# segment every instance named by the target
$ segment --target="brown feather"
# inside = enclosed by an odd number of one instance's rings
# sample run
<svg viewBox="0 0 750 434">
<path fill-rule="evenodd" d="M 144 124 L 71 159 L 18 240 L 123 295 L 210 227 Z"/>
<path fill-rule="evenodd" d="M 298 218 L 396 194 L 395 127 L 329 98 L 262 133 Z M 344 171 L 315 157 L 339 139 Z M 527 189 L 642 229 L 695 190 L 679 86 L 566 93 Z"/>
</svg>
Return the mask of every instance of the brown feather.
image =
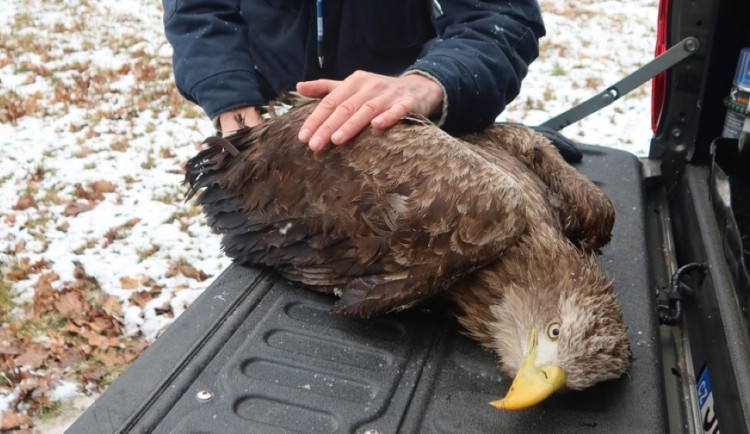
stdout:
<svg viewBox="0 0 750 434">
<path fill-rule="evenodd" d="M 419 303 L 450 286 L 454 281 L 498 257 L 525 229 L 524 203 L 514 177 L 487 161 L 464 143 L 442 132 L 424 119 L 411 118 L 384 132 L 367 128 L 347 147 L 335 147 L 314 153 L 296 139 L 298 129 L 315 106 L 310 104 L 227 138 L 231 146 L 211 146 L 188 163 L 189 196 L 205 187 L 196 203 L 202 205 L 214 230 L 224 234 L 223 246 L 227 254 L 238 262 L 268 265 L 304 284 L 320 286 L 341 286 L 342 276 L 352 279 L 341 288 L 344 295 L 333 311 L 341 314 L 368 317 Z M 224 150 L 235 148 L 241 153 L 234 158 Z"/>
<path fill-rule="evenodd" d="M 469 335 L 500 356 L 505 372 L 511 375 L 517 370 L 532 328 L 542 330 L 552 321 L 560 321 L 563 330 L 551 356 L 568 372 L 568 388 L 581 388 L 622 374 L 630 363 L 630 352 L 622 316 L 614 298 L 612 284 L 601 267 L 595 253 L 609 241 L 614 218 L 613 206 L 602 190 L 569 166 L 543 136 L 521 126 L 494 126 L 482 132 L 453 138 L 422 118 L 407 118 L 385 132 L 367 128 L 345 146 L 333 147 L 314 153 L 296 139 L 299 128 L 315 107 L 311 102 L 224 139 L 207 140 L 208 147 L 187 163 L 188 198 L 203 190 L 195 202 L 203 208 L 213 229 L 223 235 L 223 247 L 228 256 L 241 263 L 260 264 L 275 268 L 286 278 L 324 292 L 340 292 L 341 300 L 331 309 L 334 313 L 365 318 L 411 307 L 441 293 L 457 303 L 459 320 Z"/>
</svg>

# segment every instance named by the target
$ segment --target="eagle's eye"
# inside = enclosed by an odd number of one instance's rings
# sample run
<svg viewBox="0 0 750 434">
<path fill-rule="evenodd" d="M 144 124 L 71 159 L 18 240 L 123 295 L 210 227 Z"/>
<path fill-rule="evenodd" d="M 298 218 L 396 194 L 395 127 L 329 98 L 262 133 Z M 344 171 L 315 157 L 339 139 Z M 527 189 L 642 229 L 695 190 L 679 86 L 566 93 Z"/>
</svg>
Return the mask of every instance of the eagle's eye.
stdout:
<svg viewBox="0 0 750 434">
<path fill-rule="evenodd" d="M 552 341 L 556 341 L 559 337 L 560 333 L 560 325 L 559 321 L 555 320 L 554 320 L 547 325 L 546 332 L 547 337 Z"/>
</svg>

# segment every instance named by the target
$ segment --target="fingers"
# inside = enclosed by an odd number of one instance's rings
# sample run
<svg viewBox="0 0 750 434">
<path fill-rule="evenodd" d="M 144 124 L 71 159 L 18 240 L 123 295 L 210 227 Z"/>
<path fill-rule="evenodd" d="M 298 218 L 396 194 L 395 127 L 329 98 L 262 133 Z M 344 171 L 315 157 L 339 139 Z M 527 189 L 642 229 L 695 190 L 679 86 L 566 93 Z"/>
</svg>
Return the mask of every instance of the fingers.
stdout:
<svg viewBox="0 0 750 434">
<path fill-rule="evenodd" d="M 371 73 L 357 71 L 344 81 L 320 80 L 298 83 L 297 90 L 306 97 L 324 97 L 300 129 L 299 140 L 307 143 L 313 151 L 321 150 L 330 143 L 337 145 L 344 144 L 369 125 L 377 129 L 384 129 L 394 125 L 410 112 L 429 115 L 438 107 L 442 107 L 442 89 L 433 81 L 424 77 L 408 76 L 394 78 Z"/>
<path fill-rule="evenodd" d="M 382 111 L 381 104 L 370 100 L 373 95 L 377 95 L 381 90 L 375 88 L 383 85 L 376 83 L 366 83 L 368 77 L 362 77 L 363 73 L 355 73 L 344 81 L 336 82 L 328 80 L 319 80 L 311 82 L 299 83 L 298 88 L 309 92 L 306 96 L 316 92 L 318 97 L 324 96 L 316 108 L 303 125 L 299 134 L 299 139 L 303 142 L 307 142 L 313 151 L 320 150 L 330 143 L 339 145 L 344 143 L 366 127 L 373 118 Z"/>
<path fill-rule="evenodd" d="M 296 88 L 301 95 L 310 98 L 322 98 L 328 94 L 338 86 L 342 82 L 340 81 L 323 79 L 297 83 Z"/>
<path fill-rule="evenodd" d="M 362 96 L 354 95 L 331 110 L 332 103 L 325 104 L 318 113 L 314 112 L 308 119 L 313 125 L 322 121 L 316 132 L 311 138 L 309 144 L 312 150 L 322 149 L 329 141 L 335 145 L 342 145 L 351 139 L 370 124 L 376 116 L 384 111 L 387 101 L 383 98 L 368 100 Z"/>
<path fill-rule="evenodd" d="M 382 130 L 389 128 L 408 115 L 410 110 L 408 108 L 405 104 L 394 104 L 393 106 L 373 119 L 372 118 L 371 124 L 375 129 Z"/>
</svg>

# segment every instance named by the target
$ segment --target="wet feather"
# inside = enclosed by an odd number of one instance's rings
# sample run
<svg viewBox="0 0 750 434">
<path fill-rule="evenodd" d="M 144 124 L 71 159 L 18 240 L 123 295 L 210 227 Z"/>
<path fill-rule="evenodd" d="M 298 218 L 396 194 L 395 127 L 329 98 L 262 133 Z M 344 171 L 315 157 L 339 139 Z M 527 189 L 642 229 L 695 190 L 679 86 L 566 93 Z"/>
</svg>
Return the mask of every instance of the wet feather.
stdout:
<svg viewBox="0 0 750 434">
<path fill-rule="evenodd" d="M 299 106 L 252 129 L 245 129 L 225 139 L 213 139 L 187 166 L 188 198 L 197 195 L 212 228 L 223 235 L 223 250 L 237 262 L 272 267 L 289 280 L 341 296 L 331 311 L 338 314 L 365 318 L 412 307 L 438 295 L 455 301 L 458 317 L 467 334 L 498 355 L 505 372 L 515 376 L 528 349 L 529 332 L 561 323 L 560 335 L 546 343 L 539 339 L 543 361 L 560 365 L 568 374 L 566 386 L 575 390 L 623 374 L 631 361 L 626 329 L 611 284 L 596 255 L 610 239 L 615 210 L 604 192 L 566 163 L 544 137 L 527 128 L 515 125 L 501 125 L 458 138 L 449 136 L 425 119 L 412 117 L 383 132 L 367 128 L 344 147 L 330 147 L 315 154 L 297 140 L 297 132 L 314 107 L 314 101 Z"/>
</svg>

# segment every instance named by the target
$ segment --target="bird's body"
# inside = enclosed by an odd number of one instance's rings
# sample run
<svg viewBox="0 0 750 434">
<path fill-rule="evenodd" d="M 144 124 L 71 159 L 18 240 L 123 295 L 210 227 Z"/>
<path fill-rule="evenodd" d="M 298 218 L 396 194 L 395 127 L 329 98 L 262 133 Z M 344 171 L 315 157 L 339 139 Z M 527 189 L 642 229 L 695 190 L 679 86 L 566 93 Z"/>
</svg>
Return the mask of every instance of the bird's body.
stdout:
<svg viewBox="0 0 750 434">
<path fill-rule="evenodd" d="M 270 266 L 289 280 L 341 296 L 333 309 L 334 313 L 365 318 L 411 307 L 439 294 L 454 300 L 460 309 L 459 320 L 469 335 L 500 356 L 505 373 L 516 376 L 531 353 L 545 365 L 560 366 L 565 373 L 562 383 L 575 390 L 622 374 L 629 364 L 630 354 L 623 319 L 616 305 L 611 284 L 598 262 L 596 251 L 609 241 L 614 215 L 611 203 L 601 190 L 566 164 L 543 137 L 521 126 L 496 126 L 458 139 L 449 136 L 424 119 L 406 119 L 386 131 L 366 129 L 349 144 L 314 153 L 296 140 L 298 130 L 315 105 L 309 103 L 253 128 L 224 139 L 209 139 L 213 145 L 188 162 L 189 196 L 205 187 L 197 202 L 203 206 L 211 227 L 222 235 L 225 252 L 237 262 Z M 594 375 L 579 363 L 594 360 Z M 521 408 L 506 399 L 503 408 Z"/>
</svg>

